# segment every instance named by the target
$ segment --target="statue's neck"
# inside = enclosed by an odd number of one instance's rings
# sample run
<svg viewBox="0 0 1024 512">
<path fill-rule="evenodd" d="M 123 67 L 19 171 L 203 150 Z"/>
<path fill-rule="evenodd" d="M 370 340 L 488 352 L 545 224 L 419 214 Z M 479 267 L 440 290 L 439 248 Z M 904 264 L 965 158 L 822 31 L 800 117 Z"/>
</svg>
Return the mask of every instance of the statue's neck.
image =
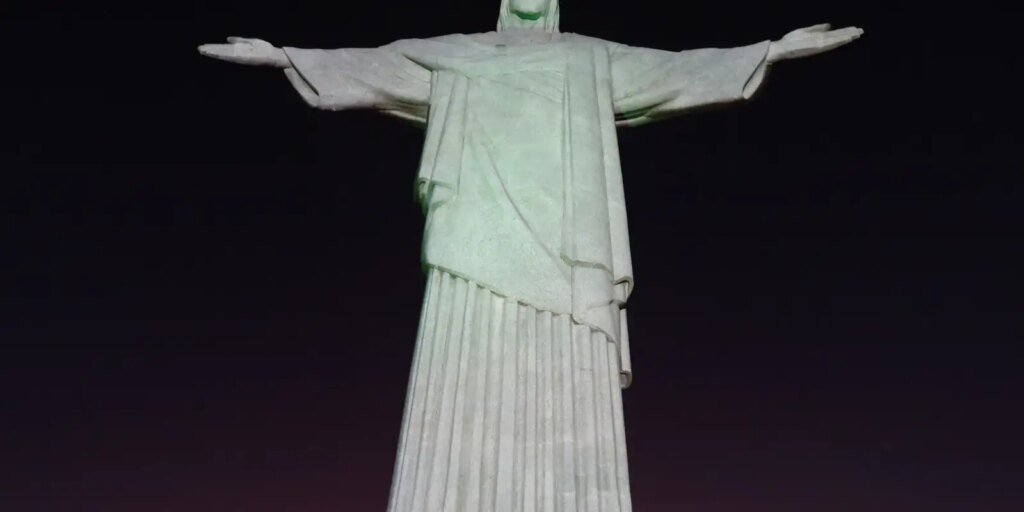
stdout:
<svg viewBox="0 0 1024 512">
<path fill-rule="evenodd" d="M 558 32 L 548 32 L 543 30 L 507 28 L 493 33 L 499 38 L 503 40 L 518 43 L 545 43 L 559 40 L 562 34 Z"/>
</svg>

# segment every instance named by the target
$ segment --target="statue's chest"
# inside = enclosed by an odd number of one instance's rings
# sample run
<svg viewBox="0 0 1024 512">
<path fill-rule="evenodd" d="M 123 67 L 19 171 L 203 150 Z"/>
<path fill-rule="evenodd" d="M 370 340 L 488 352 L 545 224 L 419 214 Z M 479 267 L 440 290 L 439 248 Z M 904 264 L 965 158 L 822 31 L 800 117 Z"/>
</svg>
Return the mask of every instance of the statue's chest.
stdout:
<svg viewBox="0 0 1024 512">
<path fill-rule="evenodd" d="M 448 71 L 470 77 L 491 77 L 503 75 L 537 72 L 564 74 L 569 60 L 574 53 L 569 44 L 560 42 L 533 44 L 516 44 L 499 42 L 485 44 L 478 43 L 463 51 L 436 55 L 429 59 L 430 67 L 433 71 Z"/>
</svg>

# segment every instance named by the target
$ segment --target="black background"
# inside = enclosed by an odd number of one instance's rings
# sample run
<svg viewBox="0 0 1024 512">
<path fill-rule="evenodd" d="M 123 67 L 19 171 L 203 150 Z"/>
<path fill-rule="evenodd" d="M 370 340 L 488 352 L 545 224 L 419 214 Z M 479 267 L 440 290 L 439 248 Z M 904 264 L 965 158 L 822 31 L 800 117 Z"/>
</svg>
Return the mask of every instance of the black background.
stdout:
<svg viewBox="0 0 1024 512">
<path fill-rule="evenodd" d="M 1 8 L 3 116 L 0 271 L 0 511 L 384 511 L 423 286 L 419 260 L 422 218 L 412 199 L 412 181 L 422 145 L 421 130 L 369 112 L 326 113 L 307 108 L 278 70 L 241 67 L 199 57 L 194 46 L 236 34 L 299 47 L 366 47 L 404 38 L 493 30 L 498 0 L 278 2 L 25 2 Z M 640 46 L 677 49 L 747 45 L 822 21 L 865 27 L 864 38 L 830 54 L 776 65 L 756 100 L 619 132 L 637 283 L 630 305 L 635 384 L 624 394 L 632 487 L 636 511 L 1018 511 L 1024 509 L 1021 326 L 1024 197 L 1016 100 L 1019 39 L 1010 9 L 982 2 L 944 6 L 862 2 L 565 2 L 561 29 Z"/>
</svg>

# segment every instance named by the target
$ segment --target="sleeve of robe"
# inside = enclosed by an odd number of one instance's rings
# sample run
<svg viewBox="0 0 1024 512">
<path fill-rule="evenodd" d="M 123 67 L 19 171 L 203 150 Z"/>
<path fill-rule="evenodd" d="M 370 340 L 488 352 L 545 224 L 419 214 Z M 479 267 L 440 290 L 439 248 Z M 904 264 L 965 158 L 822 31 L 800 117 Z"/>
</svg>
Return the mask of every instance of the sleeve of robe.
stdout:
<svg viewBox="0 0 1024 512">
<path fill-rule="evenodd" d="M 748 46 L 726 49 L 713 48 L 674 52 L 615 44 L 611 49 L 611 66 L 614 110 L 617 124 L 621 126 L 634 126 L 662 119 L 698 107 L 731 102 L 749 98 L 761 84 L 768 66 L 766 59 L 770 40 Z"/>
<path fill-rule="evenodd" d="M 363 48 L 327 50 L 315 49 L 283 48 L 292 65 L 284 71 L 289 80 L 308 104 L 317 108 L 331 110 L 354 109 L 373 109 L 425 125 L 430 94 L 431 72 L 403 55 L 397 48 L 409 41 L 399 41 L 379 48 Z"/>
</svg>

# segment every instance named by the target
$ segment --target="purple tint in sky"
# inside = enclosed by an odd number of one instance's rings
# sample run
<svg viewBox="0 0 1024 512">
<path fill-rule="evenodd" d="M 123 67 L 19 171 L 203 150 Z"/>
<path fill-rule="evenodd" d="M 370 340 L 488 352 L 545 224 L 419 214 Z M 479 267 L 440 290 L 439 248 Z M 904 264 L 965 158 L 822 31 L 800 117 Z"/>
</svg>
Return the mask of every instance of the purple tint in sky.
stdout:
<svg viewBox="0 0 1024 512">
<path fill-rule="evenodd" d="M 493 29 L 499 2 L 445 1 L 384 3 L 176 2 L 59 4 L 45 1 L 10 6 L 0 22 L 9 78 L 2 81 L 5 120 L 18 131 L 0 141 L 0 166 L 12 184 L 0 186 L 0 342 L 0 510 L 55 512 L 304 512 L 385 510 L 423 284 L 419 261 L 421 213 L 412 200 L 412 181 L 422 145 L 422 131 L 369 112 L 326 113 L 310 110 L 277 71 L 228 65 L 198 57 L 196 45 L 236 34 L 299 47 L 373 46 L 401 38 Z M 638 286 L 629 307 L 635 385 L 624 394 L 634 508 L 640 512 L 909 512 L 1014 512 L 1024 509 L 1022 386 L 1024 178 L 1019 171 L 1020 123 L 1014 118 L 1011 37 L 1010 17 L 930 5 L 928 12 L 862 2 L 737 5 L 722 2 L 634 3 L 564 2 L 560 15 L 563 30 L 644 46 L 674 49 L 748 44 L 822 21 L 865 27 L 863 39 L 827 55 L 778 65 L 755 100 L 619 133 Z"/>
</svg>

